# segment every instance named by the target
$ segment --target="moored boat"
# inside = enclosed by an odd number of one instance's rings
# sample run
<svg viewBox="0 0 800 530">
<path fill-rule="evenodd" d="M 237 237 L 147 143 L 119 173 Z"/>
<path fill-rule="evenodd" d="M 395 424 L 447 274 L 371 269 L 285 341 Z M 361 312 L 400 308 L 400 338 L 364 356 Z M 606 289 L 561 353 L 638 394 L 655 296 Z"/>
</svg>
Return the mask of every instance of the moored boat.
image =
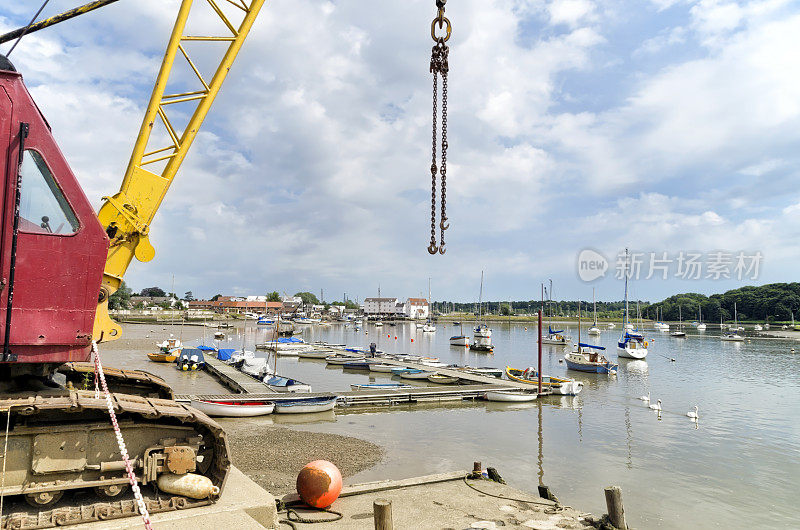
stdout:
<svg viewBox="0 0 800 530">
<path fill-rule="evenodd" d="M 498 368 L 490 367 L 474 367 L 466 366 L 464 367 L 456 368 L 472 374 L 498 378 L 502 378 L 503 370 Z"/>
<path fill-rule="evenodd" d="M 175 362 L 178 357 L 179 352 L 177 353 L 164 353 L 160 352 L 158 353 L 148 353 L 147 356 L 150 361 L 164 363 L 168 363 Z"/>
<path fill-rule="evenodd" d="M 361 370 L 370 370 L 370 365 L 379 363 L 377 361 L 365 360 L 356 360 L 344 363 L 342 368 Z"/>
<path fill-rule="evenodd" d="M 300 358 L 321 359 L 324 359 L 331 355 L 331 351 L 315 350 L 302 350 L 297 352 L 297 356 Z"/>
<path fill-rule="evenodd" d="M 648 350 L 648 343 L 644 339 L 643 335 L 635 331 L 633 326 L 630 322 L 629 317 L 628 282 L 628 250 L 626 247 L 625 260 L 625 269 L 623 274 L 625 279 L 625 308 L 623 316 L 623 322 L 622 335 L 618 341 L 617 355 L 619 357 L 635 359 L 643 359 L 647 356 Z"/>
<path fill-rule="evenodd" d="M 423 379 L 427 379 L 430 374 L 431 376 L 434 372 L 420 370 L 418 369 L 399 368 L 392 371 L 392 374 L 400 377 L 406 379 L 416 380 Z"/>
<path fill-rule="evenodd" d="M 203 352 L 198 349 L 183 349 L 180 354 L 176 362 L 176 369 L 183 371 L 192 371 L 201 369 L 205 365 Z"/>
<path fill-rule="evenodd" d="M 427 376 L 428 381 L 439 384 L 453 384 L 458 382 L 459 378 L 436 373 Z"/>
<path fill-rule="evenodd" d="M 274 402 L 259 400 L 237 399 L 214 400 L 192 399 L 191 406 L 209 416 L 224 417 L 250 417 L 271 414 L 275 406 Z"/>
<path fill-rule="evenodd" d="M 278 375 L 266 374 L 262 380 L 270 389 L 276 392 L 303 393 L 308 393 L 312 391 L 311 386 L 294 379 L 280 376 Z"/>
<path fill-rule="evenodd" d="M 464 347 L 469 346 L 470 342 L 468 337 L 463 335 L 459 335 L 461 336 L 456 336 L 450 337 L 449 342 L 451 346 L 457 346 Z"/>
<path fill-rule="evenodd" d="M 398 366 L 387 364 L 371 364 L 368 369 L 373 372 L 390 373 Z"/>
<path fill-rule="evenodd" d="M 329 411 L 333 409 L 337 400 L 337 396 L 322 396 L 318 397 L 301 398 L 289 400 L 277 400 L 275 403 L 275 413 L 281 414 L 310 413 Z"/>
<path fill-rule="evenodd" d="M 606 350 L 603 347 L 579 343 L 575 350 L 566 354 L 565 359 L 568 369 L 585 372 L 607 374 L 615 374 L 618 368 L 617 364 L 611 362 L 598 352 L 592 350 Z"/>
<path fill-rule="evenodd" d="M 538 396 L 536 392 L 527 392 L 523 390 L 497 390 L 493 391 L 488 391 L 484 393 L 483 398 L 488 401 L 499 402 L 528 402 L 536 400 Z"/>
<path fill-rule="evenodd" d="M 583 382 L 544 375 L 542 377 L 542 386 L 551 389 L 554 394 L 563 395 L 578 395 L 584 386 Z M 533 385 L 538 385 L 538 374 L 535 368 L 530 368 L 523 370 L 506 366 L 506 374 L 509 379 L 515 381 Z"/>
<path fill-rule="evenodd" d="M 336 365 L 343 365 L 347 363 L 355 362 L 360 361 L 364 361 L 366 358 L 352 355 L 333 355 L 325 358 L 327 364 Z"/>
<path fill-rule="evenodd" d="M 362 390 L 399 390 L 413 388 L 413 386 L 411 385 L 400 383 L 371 383 L 367 384 L 351 384 L 351 389 L 355 391 Z"/>
</svg>

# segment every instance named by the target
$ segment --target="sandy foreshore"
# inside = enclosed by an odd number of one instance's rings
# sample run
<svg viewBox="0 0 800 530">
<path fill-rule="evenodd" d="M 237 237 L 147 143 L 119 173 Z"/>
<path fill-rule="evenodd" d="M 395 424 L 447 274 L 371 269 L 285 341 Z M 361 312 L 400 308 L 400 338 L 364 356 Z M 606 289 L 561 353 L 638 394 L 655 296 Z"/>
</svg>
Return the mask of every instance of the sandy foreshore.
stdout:
<svg viewBox="0 0 800 530">
<path fill-rule="evenodd" d="M 253 480 L 274 495 L 279 496 L 295 491 L 295 482 L 298 472 L 309 462 L 321 459 L 333 462 L 345 478 L 371 467 L 380 461 L 384 453 L 382 448 L 370 442 L 352 437 L 326 433 L 311 432 L 272 425 L 266 425 L 262 422 L 237 419 L 221 419 L 220 423 L 228 435 L 233 464 Z"/>
</svg>

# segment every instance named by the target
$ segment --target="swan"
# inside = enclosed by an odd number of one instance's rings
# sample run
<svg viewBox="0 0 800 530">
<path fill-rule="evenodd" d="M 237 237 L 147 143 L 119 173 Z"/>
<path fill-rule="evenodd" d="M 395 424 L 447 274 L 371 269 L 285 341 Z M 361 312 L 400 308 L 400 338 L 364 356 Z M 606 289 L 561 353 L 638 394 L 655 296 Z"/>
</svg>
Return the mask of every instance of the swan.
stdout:
<svg viewBox="0 0 800 530">
<path fill-rule="evenodd" d="M 648 394 L 646 396 L 642 396 L 637 399 L 650 403 L 650 392 L 648 392 Z"/>
<path fill-rule="evenodd" d="M 686 416 L 694 420 L 700 419 L 699 418 L 698 410 L 699 410 L 698 406 L 694 406 L 694 411 L 690 411 L 686 413 Z"/>
<path fill-rule="evenodd" d="M 660 411 L 662 410 L 661 404 L 661 400 L 659 399 L 658 399 L 656 404 L 651 404 L 650 403 L 649 408 L 653 410 Z"/>
</svg>

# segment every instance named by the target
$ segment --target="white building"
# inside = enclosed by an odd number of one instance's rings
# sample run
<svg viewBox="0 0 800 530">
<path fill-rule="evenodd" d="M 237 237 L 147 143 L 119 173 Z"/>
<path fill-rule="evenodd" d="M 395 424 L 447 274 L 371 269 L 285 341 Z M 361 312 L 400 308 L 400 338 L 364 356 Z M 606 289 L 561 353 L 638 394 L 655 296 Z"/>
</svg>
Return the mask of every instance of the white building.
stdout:
<svg viewBox="0 0 800 530">
<path fill-rule="evenodd" d="M 395 315 L 396 313 L 398 303 L 400 303 L 398 298 L 365 298 L 363 307 L 365 315 L 370 316 L 386 316 Z"/>
<path fill-rule="evenodd" d="M 409 298 L 404 307 L 405 315 L 413 319 L 427 319 L 429 314 L 429 305 L 427 300 L 423 298 Z"/>
</svg>

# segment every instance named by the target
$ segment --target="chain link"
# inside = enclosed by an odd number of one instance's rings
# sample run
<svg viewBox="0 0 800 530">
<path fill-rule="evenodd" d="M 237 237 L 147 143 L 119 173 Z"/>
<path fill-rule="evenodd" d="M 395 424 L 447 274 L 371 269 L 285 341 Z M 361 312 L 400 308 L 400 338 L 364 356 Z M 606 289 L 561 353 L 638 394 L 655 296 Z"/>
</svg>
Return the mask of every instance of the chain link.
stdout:
<svg viewBox="0 0 800 530">
<path fill-rule="evenodd" d="M 436 155 L 437 145 L 437 110 L 438 96 L 437 92 L 438 88 L 438 67 L 436 63 L 436 54 L 434 50 L 431 59 L 431 64 L 430 68 L 433 73 L 433 107 L 432 130 L 432 159 L 430 168 L 431 174 L 431 237 L 428 249 L 430 254 L 436 254 L 438 250 L 436 244 L 436 193 L 437 159 Z"/>
<path fill-rule="evenodd" d="M 449 227 L 446 211 L 446 180 L 448 143 L 447 138 L 447 98 L 449 63 L 448 64 L 449 47 L 445 44 L 446 38 L 438 38 L 432 49 L 430 65 L 430 70 L 433 74 L 433 89 L 432 146 L 431 179 L 431 238 L 428 250 L 430 254 L 442 254 L 446 253 L 444 233 Z M 442 78 L 442 103 L 441 112 L 442 116 L 441 137 L 441 161 L 437 169 L 437 131 L 438 109 L 438 86 L 440 73 Z M 441 195 L 439 229 L 439 244 L 436 240 L 437 173 L 441 175 Z M 444 11 L 442 4 L 439 8 L 439 18 L 433 21 L 441 20 Z"/>
</svg>

